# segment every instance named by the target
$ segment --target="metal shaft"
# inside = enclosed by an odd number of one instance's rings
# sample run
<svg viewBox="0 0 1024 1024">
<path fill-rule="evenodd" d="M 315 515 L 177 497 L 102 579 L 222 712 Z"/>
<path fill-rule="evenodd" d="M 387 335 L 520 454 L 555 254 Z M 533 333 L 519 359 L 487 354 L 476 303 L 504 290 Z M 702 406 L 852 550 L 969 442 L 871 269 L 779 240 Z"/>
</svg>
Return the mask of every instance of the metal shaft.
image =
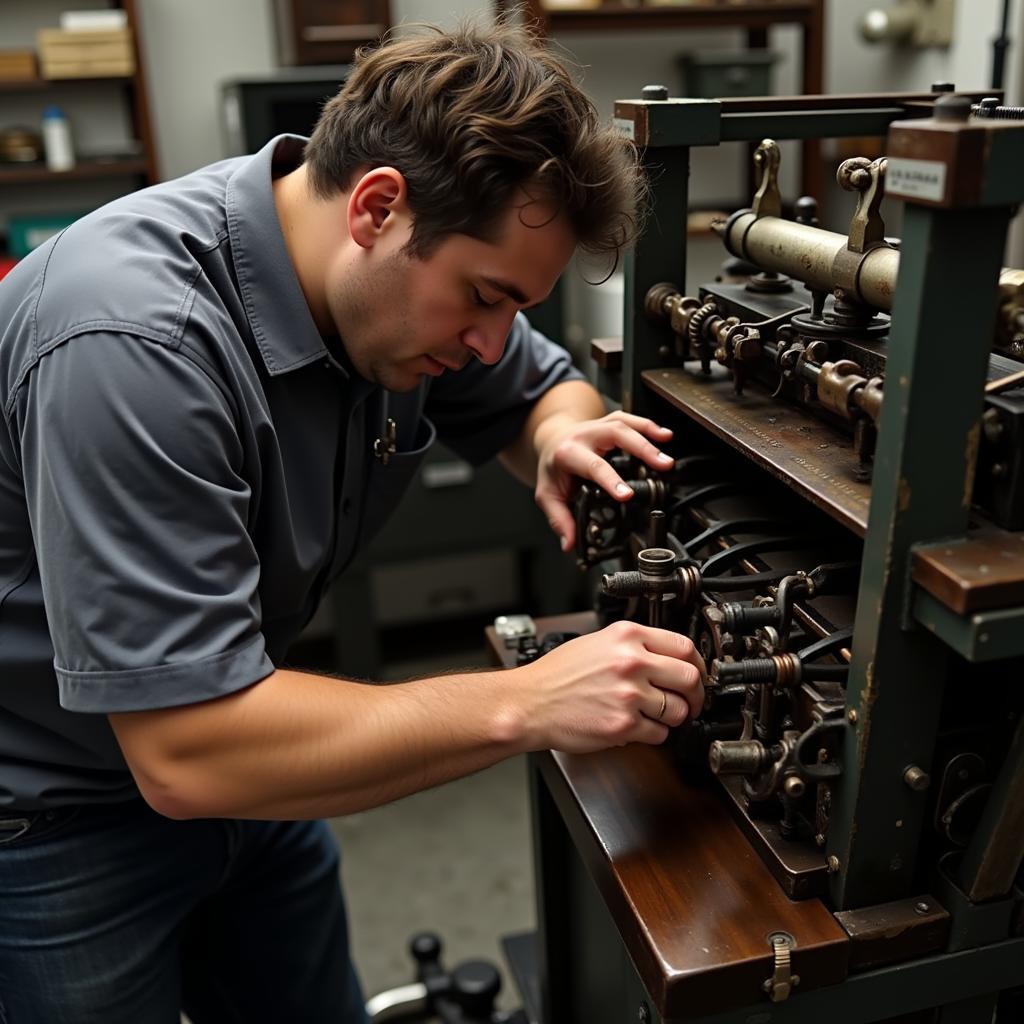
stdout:
<svg viewBox="0 0 1024 1024">
<path fill-rule="evenodd" d="M 776 217 L 756 217 L 751 211 L 743 211 L 733 216 L 725 226 L 723 242 L 730 253 L 766 270 L 776 271 L 803 281 L 814 289 L 830 292 L 841 285 L 850 293 L 850 297 L 879 310 L 890 311 L 899 265 L 899 252 L 887 245 L 878 246 L 863 254 L 849 253 L 847 236 Z M 856 267 L 843 275 L 847 280 L 838 280 L 834 265 L 839 254 L 856 261 Z"/>
</svg>

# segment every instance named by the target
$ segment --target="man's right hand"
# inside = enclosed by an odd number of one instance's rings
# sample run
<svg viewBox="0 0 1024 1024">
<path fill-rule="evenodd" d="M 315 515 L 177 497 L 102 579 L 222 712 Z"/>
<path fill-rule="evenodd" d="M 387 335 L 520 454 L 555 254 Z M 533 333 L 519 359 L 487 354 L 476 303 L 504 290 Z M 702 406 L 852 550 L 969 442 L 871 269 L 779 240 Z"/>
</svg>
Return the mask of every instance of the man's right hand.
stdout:
<svg viewBox="0 0 1024 1024">
<path fill-rule="evenodd" d="M 668 730 L 699 714 L 703 704 L 704 662 L 689 638 L 674 632 L 624 621 L 568 642 L 534 662 L 510 671 L 516 706 L 526 717 L 521 723 L 528 749 L 554 749 L 574 753 L 585 753 L 633 742 L 660 744 L 668 736 Z"/>
</svg>

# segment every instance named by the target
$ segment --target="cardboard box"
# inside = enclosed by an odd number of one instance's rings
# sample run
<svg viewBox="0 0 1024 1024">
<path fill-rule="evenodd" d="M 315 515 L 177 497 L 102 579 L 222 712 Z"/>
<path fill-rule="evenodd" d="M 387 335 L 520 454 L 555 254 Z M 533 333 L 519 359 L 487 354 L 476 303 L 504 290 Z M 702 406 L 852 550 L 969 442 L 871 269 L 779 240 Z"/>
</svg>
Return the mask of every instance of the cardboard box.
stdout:
<svg viewBox="0 0 1024 1024">
<path fill-rule="evenodd" d="M 114 76 L 128 76 L 134 73 L 135 63 L 130 30 L 85 30 L 69 31 L 57 29 L 42 29 L 37 34 L 41 75 L 48 79 Z"/>
</svg>

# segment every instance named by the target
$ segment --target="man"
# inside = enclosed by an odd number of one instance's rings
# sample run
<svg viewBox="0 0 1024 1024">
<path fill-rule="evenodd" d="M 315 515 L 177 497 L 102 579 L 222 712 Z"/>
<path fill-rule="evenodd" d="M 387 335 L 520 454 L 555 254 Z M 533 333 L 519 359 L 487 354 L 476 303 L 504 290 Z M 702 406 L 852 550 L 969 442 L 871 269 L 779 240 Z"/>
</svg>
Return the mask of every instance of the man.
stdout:
<svg viewBox="0 0 1024 1024">
<path fill-rule="evenodd" d="M 212 1021 L 362 1021 L 362 996 L 350 965 L 335 848 L 321 819 L 380 804 L 534 749 L 590 751 L 628 742 L 655 743 L 701 706 L 701 661 L 683 636 L 621 623 L 508 673 L 456 674 L 383 687 L 286 670 L 281 660 L 328 586 L 395 503 L 434 433 L 476 462 L 496 453 L 536 488 L 537 501 L 567 549 L 575 539 L 568 503 L 574 477 L 588 477 L 626 501 L 629 491 L 601 455 L 619 446 L 656 468 L 672 461 L 655 446 L 671 433 L 638 416 L 605 415 L 598 396 L 519 312 L 546 297 L 577 245 L 613 255 L 627 240 L 638 184 L 635 162 L 553 57 L 512 28 L 420 35 L 365 56 L 308 141 L 281 136 L 253 157 L 227 161 L 116 202 L 83 219 L 21 263 L 0 288 L 0 665 L 0 1019 L 16 1024 L 176 1022 L 182 1007 L 196 1024 Z"/>
</svg>

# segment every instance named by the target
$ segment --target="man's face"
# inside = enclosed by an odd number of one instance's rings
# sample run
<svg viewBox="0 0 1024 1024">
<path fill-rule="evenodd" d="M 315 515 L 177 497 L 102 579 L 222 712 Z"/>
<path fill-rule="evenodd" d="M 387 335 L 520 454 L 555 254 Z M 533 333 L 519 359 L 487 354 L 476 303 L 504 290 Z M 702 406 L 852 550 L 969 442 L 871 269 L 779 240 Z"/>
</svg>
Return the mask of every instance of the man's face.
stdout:
<svg viewBox="0 0 1024 1024">
<path fill-rule="evenodd" d="M 425 375 L 436 376 L 463 368 L 474 357 L 489 365 L 500 360 L 515 312 L 545 299 L 574 252 L 576 240 L 565 218 L 541 202 L 525 202 L 508 210 L 493 241 L 484 241 L 460 234 L 449 236 L 424 259 L 411 257 L 401 249 L 411 233 L 411 225 L 357 260 L 332 269 L 327 279 L 327 303 L 346 351 L 356 371 L 366 379 L 394 392 L 414 389 Z"/>
</svg>

